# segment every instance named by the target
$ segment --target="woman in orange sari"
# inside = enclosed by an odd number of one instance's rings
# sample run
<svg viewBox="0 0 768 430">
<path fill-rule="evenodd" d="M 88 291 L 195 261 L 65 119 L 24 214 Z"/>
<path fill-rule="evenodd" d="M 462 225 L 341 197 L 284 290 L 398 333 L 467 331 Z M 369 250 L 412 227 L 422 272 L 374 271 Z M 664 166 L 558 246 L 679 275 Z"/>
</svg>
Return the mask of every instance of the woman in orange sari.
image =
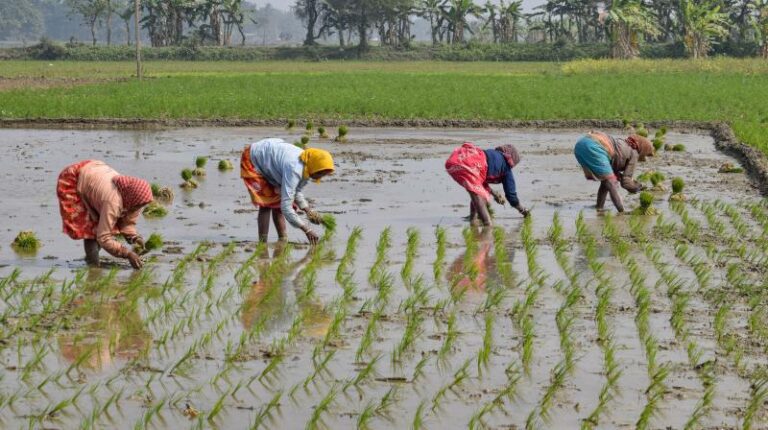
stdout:
<svg viewBox="0 0 768 430">
<path fill-rule="evenodd" d="M 141 257 L 131 249 L 121 244 L 114 236 L 121 234 L 129 244 L 138 244 L 143 246 L 143 239 L 137 232 L 136 223 L 142 208 L 153 200 L 150 184 L 143 179 L 121 175 L 102 161 L 92 160 L 85 160 L 66 167 L 60 174 L 57 183 L 57 193 L 63 225 L 63 232 L 74 240 L 83 240 L 87 264 L 99 266 L 99 252 L 102 248 L 115 257 L 127 259 L 134 269 L 141 269 L 143 265 Z"/>
</svg>

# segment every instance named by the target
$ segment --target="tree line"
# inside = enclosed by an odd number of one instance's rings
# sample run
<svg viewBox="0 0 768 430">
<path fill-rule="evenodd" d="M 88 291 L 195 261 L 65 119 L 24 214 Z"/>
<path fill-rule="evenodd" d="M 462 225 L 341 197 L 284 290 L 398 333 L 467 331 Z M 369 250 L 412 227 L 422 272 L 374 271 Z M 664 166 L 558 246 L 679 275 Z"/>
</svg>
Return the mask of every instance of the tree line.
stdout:
<svg viewBox="0 0 768 430">
<path fill-rule="evenodd" d="M 396 47 L 408 46 L 413 38 L 410 28 L 415 19 L 424 19 L 430 25 L 432 44 L 460 44 L 477 33 L 490 34 L 489 43 L 545 42 L 556 43 L 610 43 L 614 58 L 632 58 L 638 56 L 640 43 L 682 42 L 691 58 L 706 58 L 714 44 L 725 41 L 759 43 L 763 57 L 768 58 L 768 0 L 548 0 L 530 12 L 524 13 L 521 0 L 488 1 L 483 4 L 470 0 L 297 0 L 293 9 L 306 26 L 305 45 L 315 45 L 320 38 L 336 36 L 342 47 L 354 34 L 361 50 L 367 49 L 370 34 L 377 33 L 381 44 Z"/>
<path fill-rule="evenodd" d="M 691 58 L 707 57 L 716 43 L 757 44 L 764 57 L 768 58 L 768 0 L 550 0 L 528 12 L 523 11 L 521 0 L 429 0 L 296 0 L 292 10 L 304 25 L 304 45 L 309 46 L 336 41 L 341 47 L 355 44 L 360 51 L 367 50 L 373 37 L 382 45 L 397 48 L 406 48 L 413 44 L 415 23 L 427 26 L 432 45 L 461 45 L 472 39 L 498 44 L 532 43 L 579 44 L 609 43 L 614 58 L 633 58 L 639 55 L 641 43 L 682 43 Z M 245 0 L 141 0 L 141 30 L 147 34 L 152 46 L 176 46 L 189 42 L 218 46 L 245 45 L 245 25 L 257 25 L 254 15 L 255 6 Z M 130 34 L 135 0 L 0 0 L 0 36 L 34 26 L 34 17 L 41 5 L 64 5 L 72 16 L 78 16 L 90 31 L 93 45 L 97 44 L 97 28 L 106 27 L 106 44 L 112 44 L 112 28 L 119 24 Z"/>
</svg>

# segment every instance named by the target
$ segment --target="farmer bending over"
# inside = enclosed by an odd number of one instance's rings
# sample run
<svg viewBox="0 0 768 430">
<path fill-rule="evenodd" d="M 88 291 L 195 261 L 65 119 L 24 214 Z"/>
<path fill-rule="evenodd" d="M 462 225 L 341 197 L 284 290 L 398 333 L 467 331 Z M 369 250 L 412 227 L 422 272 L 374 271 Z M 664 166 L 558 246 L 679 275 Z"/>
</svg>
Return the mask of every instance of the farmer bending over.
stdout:
<svg viewBox="0 0 768 430">
<path fill-rule="evenodd" d="M 625 139 L 615 138 L 601 132 L 590 132 L 578 141 L 574 150 L 575 157 L 583 169 L 585 176 L 588 180 L 599 180 L 601 183 L 598 191 L 596 208 L 602 211 L 608 193 L 614 205 L 619 212 L 623 212 L 624 208 L 621 197 L 618 192 L 617 185 L 621 184 L 622 188 L 633 194 L 641 191 L 644 187 L 632 178 L 638 161 L 645 161 L 646 157 L 655 155 L 652 143 L 647 139 L 638 135 L 630 135 Z"/>
<path fill-rule="evenodd" d="M 84 240 L 84 245 L 87 264 L 99 266 L 99 252 L 102 248 L 115 257 L 128 259 L 133 269 L 140 269 L 143 265 L 142 257 L 116 240 L 115 235 L 121 234 L 129 244 L 145 245 L 142 238 L 137 232 L 136 223 L 142 207 L 153 201 L 150 183 L 139 178 L 121 175 L 102 161 L 86 160 L 69 166 L 60 173 L 57 184 L 57 194 L 59 201 L 64 233 L 74 240 Z"/>
<path fill-rule="evenodd" d="M 334 173 L 334 166 L 331 154 L 324 150 L 312 148 L 304 150 L 279 138 L 268 138 L 246 146 L 242 154 L 241 163 L 241 177 L 244 181 L 254 205 L 259 207 L 258 224 L 259 241 L 266 242 L 268 237 L 270 214 L 275 225 L 280 240 L 287 240 L 286 219 L 293 226 L 303 231 L 310 243 L 315 244 L 320 237 L 298 216 L 293 204 L 306 213 L 311 222 L 318 224 L 320 220 L 319 215 L 311 209 L 302 192 L 310 178 L 318 182 L 325 176 Z"/>
<path fill-rule="evenodd" d="M 524 216 L 528 216 L 529 211 L 521 205 L 516 192 L 516 187 L 512 169 L 520 162 L 521 158 L 515 147 L 510 144 L 493 149 L 483 150 L 468 142 L 454 150 L 446 162 L 445 167 L 449 175 L 460 185 L 467 190 L 470 196 L 470 214 L 469 219 L 473 223 L 479 218 L 483 225 L 490 226 L 491 222 L 488 206 L 491 196 L 500 204 L 504 205 L 504 196 L 492 190 L 488 184 L 495 184 L 502 183 L 506 200 Z"/>
</svg>

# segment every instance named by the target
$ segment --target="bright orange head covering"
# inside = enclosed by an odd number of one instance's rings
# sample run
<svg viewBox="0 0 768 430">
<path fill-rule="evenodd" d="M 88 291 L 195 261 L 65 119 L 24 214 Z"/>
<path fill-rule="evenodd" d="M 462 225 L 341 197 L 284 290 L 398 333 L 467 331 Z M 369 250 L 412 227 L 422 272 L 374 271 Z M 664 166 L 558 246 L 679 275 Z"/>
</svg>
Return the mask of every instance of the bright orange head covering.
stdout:
<svg viewBox="0 0 768 430">
<path fill-rule="evenodd" d="M 306 179 L 315 173 L 327 170 L 335 171 L 332 155 L 327 151 L 315 148 L 310 148 L 303 151 L 300 155 L 300 159 L 304 164 L 303 178 Z"/>
</svg>

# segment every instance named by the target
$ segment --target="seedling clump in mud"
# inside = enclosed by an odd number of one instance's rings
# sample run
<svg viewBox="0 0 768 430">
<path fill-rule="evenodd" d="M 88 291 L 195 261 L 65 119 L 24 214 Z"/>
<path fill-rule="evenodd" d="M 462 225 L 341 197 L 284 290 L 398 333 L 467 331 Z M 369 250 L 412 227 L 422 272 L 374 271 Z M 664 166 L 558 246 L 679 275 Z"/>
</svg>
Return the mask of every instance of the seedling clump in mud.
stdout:
<svg viewBox="0 0 768 430">
<path fill-rule="evenodd" d="M 660 172 L 656 171 L 650 175 L 650 180 L 653 186 L 653 191 L 661 192 L 666 191 L 666 189 L 663 184 L 663 182 L 666 178 L 664 174 Z"/>
<path fill-rule="evenodd" d="M 23 231 L 18 234 L 14 240 L 11 245 L 16 251 L 23 252 L 34 252 L 38 250 L 42 245 L 40 241 L 36 236 L 36 234 L 32 231 Z"/>
<path fill-rule="evenodd" d="M 672 193 L 669 199 L 671 201 L 685 201 L 686 199 L 685 195 L 682 193 L 684 188 L 684 181 L 681 177 L 676 177 L 672 179 Z"/>
<path fill-rule="evenodd" d="M 218 165 L 218 169 L 221 171 L 226 171 L 231 170 L 234 168 L 232 163 L 229 160 L 223 159 L 219 161 Z"/>
<path fill-rule="evenodd" d="M 347 126 L 343 125 L 340 125 L 338 129 L 338 135 L 335 139 L 336 142 L 342 143 L 346 143 L 347 141 L 347 137 L 349 130 Z"/>
<path fill-rule="evenodd" d="M 164 202 L 168 202 L 172 201 L 174 197 L 174 193 L 172 189 L 168 187 L 161 186 L 161 185 L 156 183 L 152 183 L 151 186 L 152 193 L 154 198 L 160 201 Z"/>
<path fill-rule="evenodd" d="M 634 212 L 641 215 L 655 215 L 659 212 L 653 207 L 654 196 L 650 192 L 642 191 L 639 196 L 640 202 L 640 206 Z"/>
<path fill-rule="evenodd" d="M 161 235 L 157 233 L 152 233 L 146 241 L 142 247 L 140 244 L 135 244 L 133 248 L 136 253 L 140 255 L 146 254 L 152 251 L 159 250 L 162 248 L 164 243 Z"/>
<path fill-rule="evenodd" d="M 199 177 L 206 176 L 206 172 L 205 169 L 208 159 L 207 157 L 197 157 L 195 160 L 196 167 L 193 171 L 193 175 Z"/>
<path fill-rule="evenodd" d="M 325 127 L 324 126 L 320 126 L 318 129 L 318 134 L 320 138 L 329 138 L 329 136 Z"/>
<path fill-rule="evenodd" d="M 193 171 L 190 169 L 185 169 L 181 171 L 181 176 L 185 182 L 181 184 L 181 188 L 188 189 L 193 189 L 198 187 L 197 182 L 193 178 Z"/>
<path fill-rule="evenodd" d="M 144 216 L 150 218 L 159 218 L 167 216 L 167 209 L 163 206 L 157 202 L 153 201 L 146 206 L 143 211 Z"/>
<path fill-rule="evenodd" d="M 721 173 L 743 173 L 743 168 L 735 166 L 734 164 L 730 162 L 725 162 L 727 163 L 722 164 L 718 172 Z"/>
</svg>

